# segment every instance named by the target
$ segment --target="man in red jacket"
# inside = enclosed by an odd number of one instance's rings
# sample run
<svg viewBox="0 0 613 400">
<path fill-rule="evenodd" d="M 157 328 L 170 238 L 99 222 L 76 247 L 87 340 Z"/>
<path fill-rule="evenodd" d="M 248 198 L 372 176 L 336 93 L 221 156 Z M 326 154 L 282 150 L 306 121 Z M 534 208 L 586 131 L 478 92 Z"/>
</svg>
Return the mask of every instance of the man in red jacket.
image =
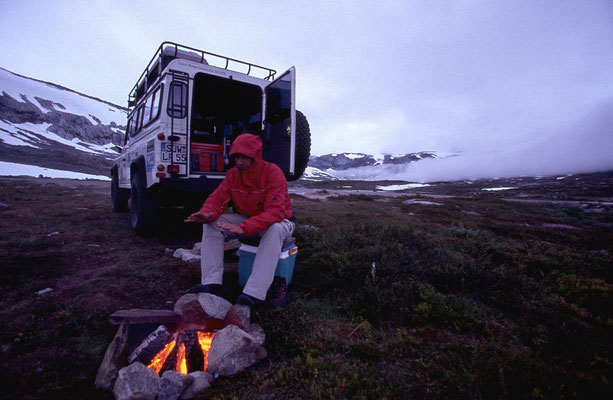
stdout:
<svg viewBox="0 0 613 400">
<path fill-rule="evenodd" d="M 234 158 L 235 166 L 229 170 L 221 184 L 207 199 L 199 211 L 188 217 L 185 221 L 203 223 L 201 267 L 201 285 L 195 286 L 194 291 L 221 294 L 223 271 L 223 249 L 224 237 L 243 237 L 256 235 L 261 238 L 255 258 L 251 274 L 237 302 L 251 307 L 262 304 L 273 281 L 277 263 L 285 240 L 290 238 L 294 230 L 293 214 L 288 191 L 288 184 L 279 166 L 262 160 L 262 142 L 258 136 L 246 133 L 237 137 L 231 145 L 230 156 Z M 237 213 L 223 213 L 231 200 Z"/>
</svg>

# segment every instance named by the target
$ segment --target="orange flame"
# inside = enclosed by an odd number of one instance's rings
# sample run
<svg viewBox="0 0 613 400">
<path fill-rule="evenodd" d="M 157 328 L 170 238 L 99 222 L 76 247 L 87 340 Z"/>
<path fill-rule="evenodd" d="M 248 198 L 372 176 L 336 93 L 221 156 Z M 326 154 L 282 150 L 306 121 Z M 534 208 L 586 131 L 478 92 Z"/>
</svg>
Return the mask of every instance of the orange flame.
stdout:
<svg viewBox="0 0 613 400">
<path fill-rule="evenodd" d="M 173 350 L 176 344 L 176 340 L 174 340 L 165 345 L 165 347 L 156 355 L 148 366 L 148 368 L 151 368 L 155 370 L 157 374 L 159 374 L 167 358 Z"/>
<path fill-rule="evenodd" d="M 178 349 L 177 356 L 177 362 L 175 370 L 180 373 L 186 374 L 188 373 L 187 366 L 186 356 L 186 352 L 185 343 L 181 342 Z"/>
<path fill-rule="evenodd" d="M 177 343 L 176 335 L 174 340 L 166 344 L 162 350 L 156 355 L 148 366 L 148 368 L 154 369 L 158 376 L 167 359 L 174 349 Z M 197 334 L 199 344 L 203 352 L 204 360 L 203 367 L 203 371 L 207 371 L 208 367 L 208 355 L 215 333 L 216 332 L 206 332 L 198 331 Z M 175 371 L 180 373 L 187 374 L 188 373 L 185 344 L 181 341 L 177 350 L 177 362 L 175 367 Z"/>
<path fill-rule="evenodd" d="M 199 343 L 204 355 L 204 360 L 203 371 L 207 371 L 208 367 L 208 355 L 213 339 L 215 335 L 215 332 L 204 332 L 198 331 L 197 334 Z"/>
</svg>

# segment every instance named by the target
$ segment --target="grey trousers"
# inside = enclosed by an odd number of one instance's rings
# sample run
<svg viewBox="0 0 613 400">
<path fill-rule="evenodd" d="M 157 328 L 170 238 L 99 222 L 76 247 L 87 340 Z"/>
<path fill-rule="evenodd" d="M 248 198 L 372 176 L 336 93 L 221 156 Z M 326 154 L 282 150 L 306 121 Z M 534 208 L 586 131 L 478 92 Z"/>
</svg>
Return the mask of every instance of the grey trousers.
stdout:
<svg viewBox="0 0 613 400">
<path fill-rule="evenodd" d="M 294 223 L 286 219 L 281 222 L 275 223 L 265 230 L 258 234 L 261 238 L 255 258 L 251 274 L 242 292 L 261 300 L 265 300 L 267 292 L 273 280 L 278 260 L 281 253 L 283 242 L 292 236 L 294 229 Z M 212 223 L 203 224 L 202 247 L 201 252 L 201 284 L 222 284 L 223 273 L 224 239 L 240 237 L 218 227 L 216 222 L 226 222 L 233 224 L 239 224 L 248 218 L 244 215 L 238 214 L 222 214 L 217 221 Z"/>
</svg>

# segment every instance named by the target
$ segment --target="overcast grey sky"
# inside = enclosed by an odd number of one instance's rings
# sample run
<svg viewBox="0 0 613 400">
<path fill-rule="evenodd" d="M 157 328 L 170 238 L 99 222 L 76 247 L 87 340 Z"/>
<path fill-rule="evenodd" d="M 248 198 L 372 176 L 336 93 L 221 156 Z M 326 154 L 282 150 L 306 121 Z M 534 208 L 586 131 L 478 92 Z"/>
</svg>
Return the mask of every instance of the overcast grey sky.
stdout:
<svg viewBox="0 0 613 400">
<path fill-rule="evenodd" d="M 125 106 L 128 93 L 161 42 L 168 40 L 273 68 L 280 72 L 293 65 L 297 68 L 297 107 L 305 113 L 311 125 L 314 155 L 333 152 L 398 153 L 427 150 L 486 154 L 515 148 L 532 149 L 564 146 L 564 135 L 572 134 L 569 147 L 578 140 L 594 144 L 586 150 L 586 158 L 606 157 L 602 146 L 613 149 L 613 130 L 597 124 L 596 132 L 573 132 L 590 116 L 607 122 L 613 98 L 613 0 L 429 1 L 390 0 L 377 2 L 296 0 L 276 1 L 140 1 L 0 0 L 0 66 L 17 73 L 52 82 Z"/>
</svg>

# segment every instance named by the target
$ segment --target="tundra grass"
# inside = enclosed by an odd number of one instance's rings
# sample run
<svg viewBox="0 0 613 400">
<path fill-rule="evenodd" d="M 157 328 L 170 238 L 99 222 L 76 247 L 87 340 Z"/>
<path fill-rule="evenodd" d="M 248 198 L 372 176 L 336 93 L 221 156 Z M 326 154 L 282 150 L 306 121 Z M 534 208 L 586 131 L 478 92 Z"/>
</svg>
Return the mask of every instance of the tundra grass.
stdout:
<svg viewBox="0 0 613 400">
<path fill-rule="evenodd" d="M 293 196 L 297 225 L 298 260 L 290 289 L 293 300 L 285 309 L 260 311 L 252 317 L 264 327 L 269 358 L 234 377 L 218 379 L 203 398 L 365 398 L 397 399 L 412 398 L 599 398 L 608 390 L 612 373 L 611 339 L 613 332 L 611 281 L 613 242 L 613 212 L 609 206 L 594 214 L 585 208 L 555 204 L 527 204 L 504 201 L 502 194 L 472 195 L 475 184 L 452 183 L 447 191 L 455 197 L 433 200 L 441 205 L 402 204 L 406 198 L 387 198 L 377 195 L 350 195 L 328 200 L 312 200 L 302 196 Z M 68 187 L 34 179 L 1 178 L 0 200 L 10 206 L 0 214 L 0 261 L 2 284 L 0 312 L 2 355 L 0 370 L 4 398 L 112 398 L 112 394 L 94 389 L 95 374 L 116 327 L 107 323 L 108 314 L 120 309 L 137 308 L 166 309 L 200 279 L 198 266 L 184 264 L 164 253 L 166 248 L 190 247 L 201 238 L 198 227 L 171 220 L 155 238 L 141 238 L 130 232 L 127 214 L 110 212 L 107 185 L 94 182 Z M 48 287 L 54 290 L 41 296 L 34 293 Z"/>
</svg>

